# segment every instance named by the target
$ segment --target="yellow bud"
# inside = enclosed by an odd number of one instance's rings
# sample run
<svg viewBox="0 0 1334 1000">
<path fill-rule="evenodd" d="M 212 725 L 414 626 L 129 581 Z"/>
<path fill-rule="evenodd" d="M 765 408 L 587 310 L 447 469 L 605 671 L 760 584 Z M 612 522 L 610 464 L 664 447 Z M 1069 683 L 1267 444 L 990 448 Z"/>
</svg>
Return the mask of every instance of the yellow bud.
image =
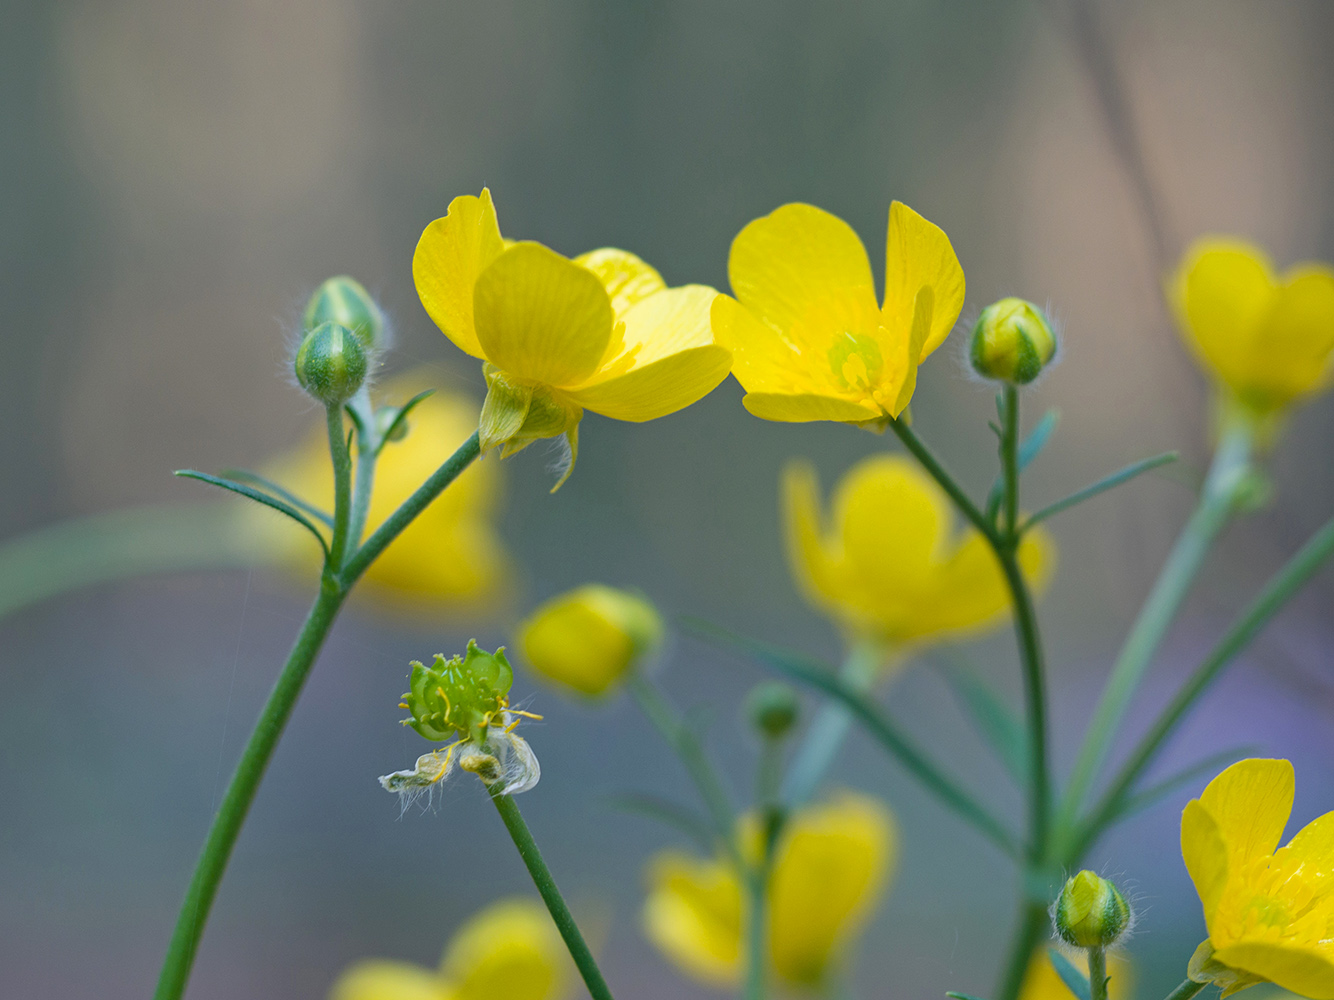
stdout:
<svg viewBox="0 0 1334 1000">
<path fill-rule="evenodd" d="M 1062 939 L 1074 946 L 1084 948 L 1105 948 L 1111 946 L 1127 929 L 1131 920 L 1131 911 L 1124 897 L 1113 883 L 1088 870 L 1083 870 L 1067 881 L 1053 909 L 1053 918 L 1056 930 Z"/>
<path fill-rule="evenodd" d="M 360 340 L 343 327 L 335 323 L 326 322 L 307 333 L 294 360 L 294 371 L 300 385 L 312 396 L 328 405 L 338 405 L 352 397 L 364 382 L 368 364 L 366 354 Z"/>
<path fill-rule="evenodd" d="M 1026 384 L 1033 381 L 1055 354 L 1057 340 L 1048 319 L 1038 307 L 1022 299 L 1008 296 L 984 309 L 974 328 L 971 349 L 971 361 L 974 368 L 983 377 L 1019 384 Z"/>
<path fill-rule="evenodd" d="M 338 276 L 326 280 L 316 291 L 308 302 L 303 318 L 303 330 L 310 331 L 326 322 L 334 322 L 352 332 L 368 350 L 382 345 L 385 323 L 383 314 L 366 289 L 352 277 Z"/>
<path fill-rule="evenodd" d="M 660 616 L 651 603 L 636 594 L 591 583 L 550 600 L 530 616 L 518 629 L 518 645 L 535 671 L 551 681 L 587 696 L 601 695 L 617 684 L 629 669 L 661 643 L 663 628 Z"/>
</svg>

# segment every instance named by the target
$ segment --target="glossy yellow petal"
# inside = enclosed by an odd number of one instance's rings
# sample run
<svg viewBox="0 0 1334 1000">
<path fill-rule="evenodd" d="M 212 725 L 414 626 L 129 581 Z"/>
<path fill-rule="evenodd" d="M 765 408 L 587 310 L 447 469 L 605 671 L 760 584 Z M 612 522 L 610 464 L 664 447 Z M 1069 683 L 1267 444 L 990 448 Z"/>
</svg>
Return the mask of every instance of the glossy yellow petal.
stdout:
<svg viewBox="0 0 1334 1000">
<path fill-rule="evenodd" d="M 703 982 L 729 987 L 739 980 L 741 964 L 743 917 L 743 897 L 740 884 L 731 868 L 722 862 L 703 861 L 678 852 L 664 852 L 654 859 L 649 868 L 650 889 L 643 912 L 644 929 L 649 940 L 670 960 L 689 975 Z"/>
<path fill-rule="evenodd" d="M 863 423 L 879 419 L 884 415 L 870 403 L 860 403 L 836 396 L 811 394 L 787 394 L 763 392 L 752 392 L 743 397 L 743 405 L 754 416 L 771 421 L 786 422 L 834 421 L 852 423 Z"/>
<path fill-rule="evenodd" d="M 615 315 L 619 318 L 634 304 L 649 296 L 666 288 L 666 284 L 658 272 L 635 254 L 616 248 L 602 248 L 577 256 L 574 261 L 592 271 L 602 283 L 609 297 Z"/>
<path fill-rule="evenodd" d="M 1310 822 L 1291 839 L 1287 845 L 1276 851 L 1272 865 L 1274 869 L 1286 871 L 1300 870 L 1302 882 L 1313 897 L 1320 898 L 1334 890 L 1334 812 L 1329 812 Z"/>
<path fill-rule="evenodd" d="M 945 543 L 953 524 L 952 508 L 942 490 L 910 459 L 902 455 L 880 454 L 861 461 L 843 477 L 833 495 L 831 529 L 864 585 L 885 594 L 918 594 L 925 588 L 934 588 L 934 577 L 945 557 Z"/>
<path fill-rule="evenodd" d="M 562 594 L 545 603 L 517 628 L 517 639 L 527 661 L 542 677 L 586 695 L 600 695 L 616 685 L 636 662 L 653 651 L 661 642 L 664 627 L 656 609 L 640 595 L 597 584 L 589 584 Z"/>
<path fill-rule="evenodd" d="M 957 321 L 965 298 L 965 276 L 948 237 L 941 229 L 902 203 L 895 201 L 890 207 L 886 257 L 886 290 L 884 304 L 885 327 L 893 334 L 905 337 L 911 328 L 915 299 L 922 287 L 932 289 L 933 308 L 928 331 L 918 361 L 928 356 L 942 343 Z"/>
<path fill-rule="evenodd" d="M 502 252 L 478 277 L 474 291 L 474 309 L 477 338 L 486 359 L 515 377 L 560 388 L 580 384 L 595 371 L 611 337 L 613 317 L 610 301 L 600 281 L 591 271 L 537 243 L 521 242 Z"/>
<path fill-rule="evenodd" d="M 935 302 L 933 290 L 923 286 L 916 295 L 908 337 L 900 350 L 901 375 L 896 372 L 886 388 L 881 390 L 882 401 L 890 399 L 890 392 L 894 392 L 893 401 L 885 407 L 893 417 L 897 418 L 910 402 L 916 386 L 918 367 L 925 356 L 925 349 L 935 313 Z M 897 390 L 892 389 L 897 384 Z"/>
<path fill-rule="evenodd" d="M 1295 786 L 1295 775 L 1291 763 L 1286 760 L 1252 758 L 1231 765 L 1211 781 L 1200 796 L 1199 803 L 1217 823 L 1219 833 L 1228 849 L 1230 866 L 1236 868 L 1257 857 L 1272 855 L 1278 845 L 1292 809 Z"/>
<path fill-rule="evenodd" d="M 438 974 L 433 971 L 408 963 L 385 960 L 365 960 L 350 967 L 338 977 L 329 993 L 329 1000 L 456 1000 Z"/>
<path fill-rule="evenodd" d="M 496 1000 L 499 996 L 511 1000 L 557 1000 L 570 992 L 569 960 L 558 932 L 545 908 L 535 900 L 518 898 L 499 901 L 489 906 L 471 919 L 452 939 L 442 960 L 441 974 L 453 987 L 459 1000 Z"/>
<path fill-rule="evenodd" d="M 892 816 L 876 799 L 850 793 L 793 815 L 777 849 L 770 888 L 770 949 L 775 971 L 788 982 L 810 986 L 820 984 L 853 942 L 884 891 L 897 857 L 897 835 Z"/>
<path fill-rule="evenodd" d="M 1331 353 L 1334 349 L 1334 270 L 1322 265 L 1308 265 L 1289 274 L 1282 285 L 1276 289 L 1258 323 L 1253 355 L 1248 379 L 1253 391 L 1277 402 L 1284 402 L 1317 390 L 1328 383 L 1331 371 Z"/>
<path fill-rule="evenodd" d="M 458 347 L 474 357 L 484 357 L 474 326 L 474 285 L 481 272 L 504 250 L 489 189 L 483 189 L 480 197 L 460 196 L 451 202 L 446 216 L 431 223 L 422 234 L 413 256 L 413 277 L 422 304 L 435 323 Z"/>
<path fill-rule="evenodd" d="M 1249 381 L 1255 332 L 1269 301 L 1274 285 L 1272 269 L 1267 257 L 1257 248 L 1243 242 L 1212 239 L 1197 242 L 1188 251 L 1172 283 L 1173 299 L 1187 341 L 1205 365 L 1234 390 L 1244 392 Z"/>
<path fill-rule="evenodd" d="M 1334 956 L 1324 949 L 1265 941 L 1248 941 L 1219 949 L 1213 954 L 1217 961 L 1260 977 L 1311 1000 L 1334 1000 Z"/>
<path fill-rule="evenodd" d="M 720 294 L 713 301 L 711 309 L 711 323 L 715 340 L 732 352 L 732 373 L 748 393 L 766 392 L 800 394 L 809 388 L 810 380 L 800 377 L 801 356 L 785 338 L 779 336 L 731 296 Z"/>
<path fill-rule="evenodd" d="M 1206 925 L 1211 925 L 1227 881 L 1229 862 L 1227 846 L 1214 818 L 1198 800 L 1191 800 L 1183 810 L 1181 826 L 1181 848 L 1184 861 L 1201 901 Z"/>
</svg>

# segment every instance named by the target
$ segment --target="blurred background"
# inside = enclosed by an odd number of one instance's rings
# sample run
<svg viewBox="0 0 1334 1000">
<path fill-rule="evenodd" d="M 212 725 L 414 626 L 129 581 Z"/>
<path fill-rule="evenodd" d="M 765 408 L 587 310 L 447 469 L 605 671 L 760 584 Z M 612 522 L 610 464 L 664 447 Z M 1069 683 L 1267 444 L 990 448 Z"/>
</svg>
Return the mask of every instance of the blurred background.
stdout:
<svg viewBox="0 0 1334 1000">
<path fill-rule="evenodd" d="M 418 234 L 456 195 L 491 186 L 504 232 L 573 253 L 610 243 L 639 252 L 670 281 L 726 285 L 726 250 L 741 225 L 790 199 L 837 212 L 860 232 L 880 273 L 889 200 L 903 199 L 949 232 L 969 279 L 964 321 L 1005 293 L 1046 302 L 1063 327 L 1062 363 L 1026 396 L 1030 421 L 1055 406 L 1061 429 L 1025 482 L 1035 507 L 1140 456 L 1179 448 L 1189 474 L 1207 461 L 1206 386 L 1180 347 L 1158 294 L 1161 271 L 1195 234 L 1233 232 L 1268 246 L 1279 264 L 1334 256 L 1334 6 L 1320 0 L 1136 0 L 1098 5 L 1099 23 L 1158 205 L 1153 228 L 1108 125 L 1107 96 L 1075 38 L 1069 4 L 995 0 L 445 2 L 75 0 L 6 6 L 0 38 L 0 301 L 5 319 L 0 377 L 0 539 L 76 516 L 141 504 L 217 500 L 170 470 L 260 465 L 304 438 L 320 416 L 286 376 L 289 345 L 304 298 L 329 274 L 352 273 L 377 293 L 397 329 L 388 372 L 431 361 L 447 367 L 449 387 L 481 397 L 481 372 L 433 327 L 416 298 L 409 263 Z M 540 446 L 506 462 L 502 532 L 519 568 L 514 594 L 486 619 L 404 618 L 355 604 L 335 630 L 261 790 L 198 956 L 191 998 L 320 997 L 345 963 L 371 954 L 432 964 L 451 930 L 493 896 L 531 888 L 481 789 L 459 782 L 432 813 L 400 812 L 373 778 L 408 764 L 424 745 L 396 723 L 408 660 L 508 640 L 514 619 L 547 596 L 590 579 L 643 588 L 669 615 L 694 614 L 834 660 L 839 637 L 794 591 L 780 546 L 776 486 L 785 459 L 811 456 L 826 482 L 890 441 L 837 425 L 777 426 L 748 417 L 731 380 L 696 407 L 643 427 L 585 417 L 577 473 L 556 496 Z M 148 994 L 212 809 L 306 607 L 312 589 L 260 567 L 133 580 L 69 593 L 0 620 L 0 994 L 134 999 Z M 515 691 L 547 719 L 528 731 L 545 776 L 522 804 L 555 872 L 600 939 L 606 974 L 621 995 L 646 999 L 710 995 L 676 976 L 638 933 L 643 860 L 675 835 L 606 805 L 612 793 L 653 789 L 688 798 L 686 779 L 629 702 L 576 706 L 521 674 Z M 888 798 L 902 826 L 902 865 L 856 967 L 863 997 L 937 997 L 947 988 L 989 995 L 1018 887 L 1009 864 L 858 738 L 838 778 Z M 1180 473 L 1141 480 L 1055 521 L 1062 565 L 1040 612 L 1050 646 L 1057 760 L 1067 766 L 1108 664 L 1193 499 Z M 1204 702 L 1169 750 L 1163 768 L 1241 743 L 1295 760 L 1298 824 L 1334 805 L 1334 577 L 1327 571 L 1272 626 Z M 1334 508 L 1334 399 L 1301 410 L 1271 459 L 1277 502 L 1228 531 L 1131 714 L 1132 730 L 1196 662 L 1258 585 Z M 1177 847 L 1178 812 L 1197 782 L 1100 843 L 1089 866 L 1127 881 L 1138 900 L 1137 989 L 1149 999 L 1175 985 L 1204 925 Z M 993 474 L 990 392 L 967 376 L 958 331 L 924 368 L 913 407 L 918 429 L 977 492 Z M 682 636 L 663 660 L 660 681 L 684 705 L 717 705 L 710 747 L 743 792 L 754 754 L 733 708 L 762 671 Z M 1019 805 L 928 664 L 918 664 L 891 690 L 891 710 L 1011 816 Z M 1018 704 L 1014 643 L 1002 632 L 966 652 Z"/>
</svg>

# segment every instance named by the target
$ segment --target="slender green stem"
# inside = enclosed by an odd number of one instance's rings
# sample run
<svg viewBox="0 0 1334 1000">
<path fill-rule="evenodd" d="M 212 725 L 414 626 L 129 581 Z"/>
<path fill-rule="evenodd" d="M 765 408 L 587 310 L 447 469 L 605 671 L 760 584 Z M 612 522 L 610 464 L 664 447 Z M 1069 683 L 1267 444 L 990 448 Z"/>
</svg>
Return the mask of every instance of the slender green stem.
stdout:
<svg viewBox="0 0 1334 1000">
<path fill-rule="evenodd" d="M 167 951 L 154 1000 L 177 1000 L 182 996 L 213 901 L 235 843 L 269 761 L 295 705 L 310 670 L 332 626 L 346 593 L 326 582 L 319 593 L 283 669 L 240 758 L 222 802 L 214 818 L 182 906 Z"/>
<path fill-rule="evenodd" d="M 1029 898 L 1023 903 L 1015 929 L 1007 960 L 996 994 L 996 1000 L 1017 1000 L 1034 951 L 1038 945 L 1048 924 L 1047 907 L 1040 901 Z"/>
<path fill-rule="evenodd" d="M 748 897 L 746 978 L 743 994 L 745 1000 L 762 1000 L 767 993 L 768 977 L 768 948 L 769 890 L 775 846 L 787 816 L 780 797 L 782 749 L 782 739 L 765 738 L 763 742 L 757 775 L 756 798 L 763 824 L 760 857 L 745 876 Z"/>
<path fill-rule="evenodd" d="M 889 426 L 911 454 L 946 492 L 963 516 L 995 547 L 1000 544 L 1000 538 L 994 525 L 960 487 L 953 477 L 936 458 L 904 420 L 889 420 Z"/>
<path fill-rule="evenodd" d="M 1018 512 L 1019 481 L 1018 458 L 1019 405 L 1017 387 L 1007 382 L 1003 388 L 1004 414 L 1000 450 L 1004 488 L 1002 509 L 1004 517 L 1003 536 L 1012 540 L 1016 535 Z"/>
<path fill-rule="evenodd" d="M 1087 952 L 1088 964 L 1088 976 L 1090 988 L 1090 1000 L 1107 1000 L 1108 994 L 1108 979 L 1106 965 L 1106 951 L 1102 948 L 1088 948 Z"/>
<path fill-rule="evenodd" d="M 577 968 L 593 1000 L 612 1000 L 612 994 L 559 889 L 513 797 L 500 794 L 502 782 L 487 787 L 491 798 L 556 925 Z"/>
<path fill-rule="evenodd" d="M 1169 555 L 1116 660 L 1092 718 L 1070 778 L 1058 820 L 1058 829 L 1069 832 L 1095 777 L 1105 761 L 1116 732 L 1134 694 L 1204 562 L 1212 544 L 1235 509 L 1237 491 L 1249 466 L 1251 443 L 1249 435 L 1239 427 L 1224 437 L 1215 455 L 1200 500 Z"/>
<path fill-rule="evenodd" d="M 357 415 L 357 459 L 355 471 L 355 480 L 351 501 L 348 532 L 349 545 L 353 550 L 360 544 L 365 528 L 373 492 L 376 464 L 382 443 L 376 428 L 374 410 L 367 390 L 364 385 L 350 403 Z"/>
<path fill-rule="evenodd" d="M 731 798 L 703 750 L 698 739 L 658 689 L 641 672 L 630 673 L 626 684 L 645 715 L 681 760 L 707 809 L 719 842 L 734 860 L 739 862 L 735 841 L 735 812 Z"/>
<path fill-rule="evenodd" d="M 1159 748 L 1175 729 L 1186 713 L 1221 672 L 1250 642 L 1269 621 L 1334 553 L 1334 519 L 1330 519 L 1272 578 L 1265 587 L 1209 654 L 1144 735 L 1090 814 L 1071 849 L 1071 862 L 1089 846 L 1117 813 L 1131 788 L 1151 762 Z"/>
<path fill-rule="evenodd" d="M 1169 993 L 1164 1000 L 1192 1000 L 1207 984 L 1194 981 L 1188 978 L 1186 979 Z"/>
<path fill-rule="evenodd" d="M 327 404 L 326 410 L 328 438 L 333 464 L 335 495 L 334 525 L 329 552 L 328 571 L 337 572 L 342 566 L 347 549 L 350 523 L 351 479 L 351 462 L 344 430 L 342 404 Z"/>
</svg>

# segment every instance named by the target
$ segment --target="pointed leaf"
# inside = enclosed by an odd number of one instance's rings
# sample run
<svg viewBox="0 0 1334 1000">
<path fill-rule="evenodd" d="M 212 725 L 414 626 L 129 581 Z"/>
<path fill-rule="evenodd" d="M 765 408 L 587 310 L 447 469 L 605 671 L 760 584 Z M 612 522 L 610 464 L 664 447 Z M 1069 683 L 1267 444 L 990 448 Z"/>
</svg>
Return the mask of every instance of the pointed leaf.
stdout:
<svg viewBox="0 0 1334 1000">
<path fill-rule="evenodd" d="M 177 470 L 174 474 L 181 477 L 195 479 L 233 492 L 276 510 L 288 516 L 311 532 L 319 542 L 327 560 L 330 552 L 323 536 L 311 521 L 295 507 L 287 502 L 254 489 L 241 483 L 193 470 Z"/>
<path fill-rule="evenodd" d="M 1021 723 L 994 691 L 971 671 L 956 664 L 942 664 L 941 672 L 960 707 L 969 717 L 980 735 L 1015 781 L 1022 787 L 1027 783 L 1028 761 L 1026 734 Z"/>
<path fill-rule="evenodd" d="M 385 430 L 381 438 L 377 454 L 383 449 L 416 406 L 434 393 L 435 389 L 428 389 L 418 393 L 400 407 L 393 420 Z"/>
<path fill-rule="evenodd" d="M 1059 423 L 1059 413 L 1054 409 L 1048 409 L 1030 433 L 1019 445 L 1016 458 L 1018 471 L 1022 473 L 1026 468 L 1044 449 Z M 994 481 L 987 498 L 986 511 L 988 518 L 994 522 L 1003 496 L 1003 478 L 999 475 Z M 999 427 L 991 423 L 992 428 L 999 438 L 1001 434 Z"/>
<path fill-rule="evenodd" d="M 981 1000 L 983 999 L 970 994 L 953 991 L 946 991 L 945 995 L 953 1000 Z"/>
<path fill-rule="evenodd" d="M 1078 1000 L 1091 1000 L 1091 992 L 1089 980 L 1086 974 L 1077 968 L 1063 953 L 1054 948 L 1048 950 L 1048 956 L 1053 966 L 1062 980 Z"/>
<path fill-rule="evenodd" d="M 334 520 L 331 515 L 297 496 L 273 481 L 252 471 L 243 469 L 227 469 L 220 472 L 221 477 L 254 486 L 262 487 L 275 497 L 286 501 L 295 507 L 314 517 L 322 523 L 332 529 Z"/>
<path fill-rule="evenodd" d="M 1179 456 L 1177 452 L 1167 452 L 1132 464 L 1077 492 L 1040 510 L 1027 519 L 1024 525 L 1024 530 L 1052 516 L 1115 487 L 1157 467 L 1176 461 Z"/>
</svg>

